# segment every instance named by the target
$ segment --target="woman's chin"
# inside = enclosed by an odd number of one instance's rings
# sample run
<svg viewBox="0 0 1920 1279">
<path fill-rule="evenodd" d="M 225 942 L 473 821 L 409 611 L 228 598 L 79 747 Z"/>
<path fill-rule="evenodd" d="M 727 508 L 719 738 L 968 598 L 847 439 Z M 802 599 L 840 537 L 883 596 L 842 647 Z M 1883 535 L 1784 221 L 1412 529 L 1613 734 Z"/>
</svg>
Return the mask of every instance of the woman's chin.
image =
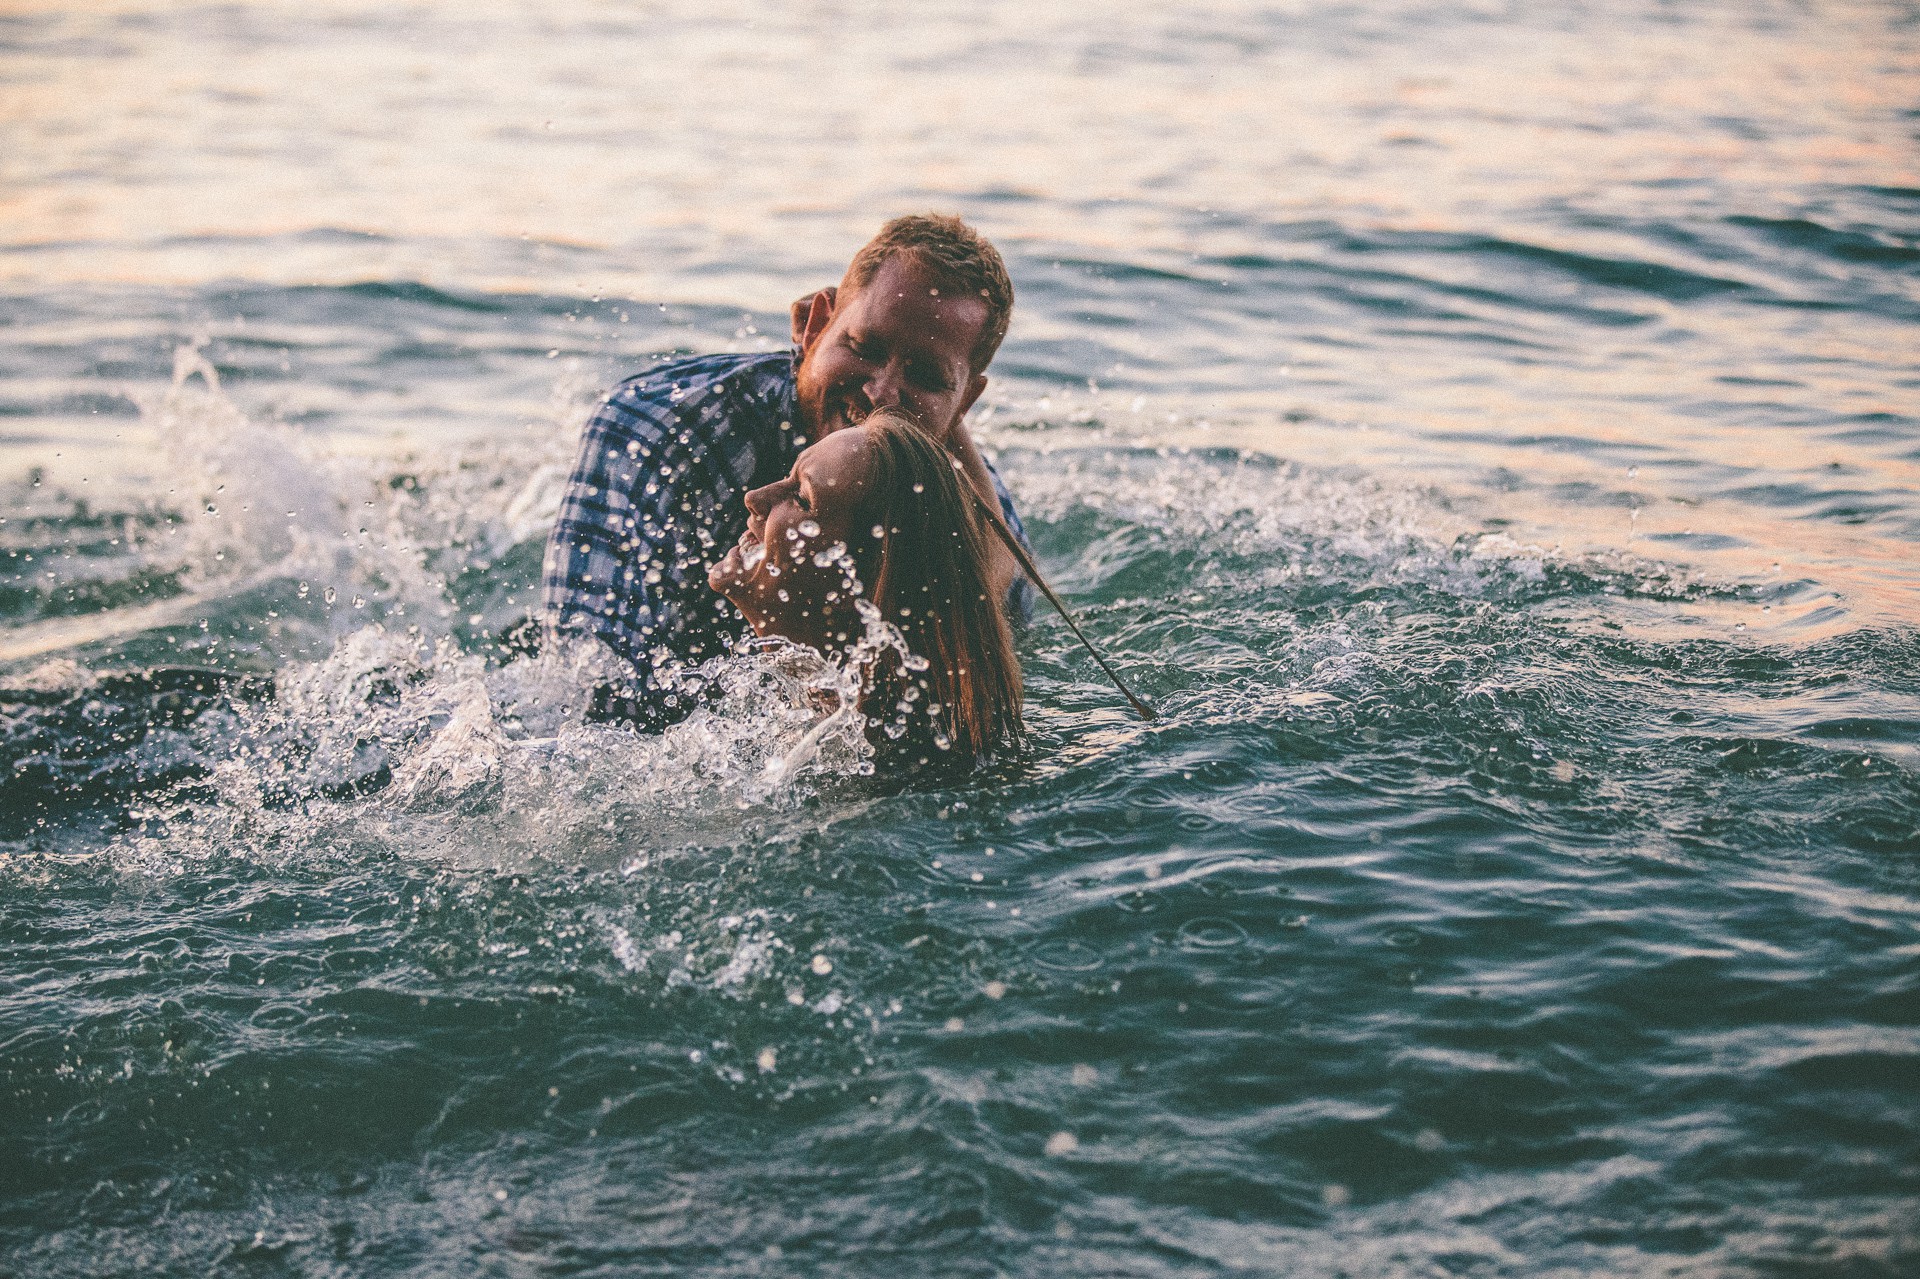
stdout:
<svg viewBox="0 0 1920 1279">
<path fill-rule="evenodd" d="M 711 589 L 729 601 L 742 615 L 755 635 L 763 637 L 777 632 L 764 608 L 760 607 L 748 573 L 738 561 L 737 552 L 729 552 L 728 557 L 710 568 L 708 572 L 708 583 Z"/>
<path fill-rule="evenodd" d="M 729 549 L 721 559 L 709 567 L 707 574 L 708 585 L 714 591 L 730 598 L 747 576 L 748 570 L 743 560 L 740 546 L 736 545 Z"/>
</svg>

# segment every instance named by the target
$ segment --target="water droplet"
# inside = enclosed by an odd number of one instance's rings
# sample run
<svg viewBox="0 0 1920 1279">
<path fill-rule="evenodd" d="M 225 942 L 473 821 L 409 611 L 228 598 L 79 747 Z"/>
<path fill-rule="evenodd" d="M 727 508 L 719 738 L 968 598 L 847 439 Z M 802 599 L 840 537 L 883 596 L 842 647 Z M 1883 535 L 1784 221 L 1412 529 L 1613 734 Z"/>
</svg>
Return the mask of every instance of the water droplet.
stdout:
<svg viewBox="0 0 1920 1279">
<path fill-rule="evenodd" d="M 1094 1067 L 1084 1063 L 1079 1063 L 1073 1067 L 1071 1076 L 1073 1084 L 1078 1087 L 1091 1087 L 1099 1081 L 1099 1071 Z"/>
<path fill-rule="evenodd" d="M 1078 1139 L 1071 1132 L 1059 1131 L 1050 1136 L 1045 1143 L 1045 1154 L 1054 1157 L 1062 1157 L 1078 1152 L 1080 1145 Z"/>
<path fill-rule="evenodd" d="M 949 1033 L 958 1033 L 964 1029 L 964 1021 L 958 1017 L 951 1017 L 946 1020 L 944 1024 L 944 1029 Z"/>
<path fill-rule="evenodd" d="M 771 1047 L 761 1048 L 755 1061 L 761 1073 L 771 1073 L 777 1069 L 777 1054 L 775 1049 Z"/>
<path fill-rule="evenodd" d="M 331 605 L 337 601 L 337 591 L 332 587 L 327 587 L 323 593 L 323 599 L 326 604 Z"/>
<path fill-rule="evenodd" d="M 1102 966 L 1104 959 L 1099 951 L 1077 940 L 1057 939 L 1039 943 L 1027 953 L 1038 966 L 1060 972 L 1090 972 Z"/>
<path fill-rule="evenodd" d="M 811 970 L 818 975 L 826 975 L 831 973 L 834 967 L 832 961 L 823 954 L 815 954 L 811 961 Z"/>
<path fill-rule="evenodd" d="M 1329 1208 L 1338 1208 L 1346 1206 L 1351 1200 L 1351 1193 L 1346 1186 L 1336 1184 L 1328 1184 L 1323 1189 L 1321 1195 L 1323 1204 Z"/>
<path fill-rule="evenodd" d="M 989 999 L 998 1000 L 1004 997 L 1008 989 L 1004 982 L 994 980 L 985 984 L 982 991 Z"/>
<path fill-rule="evenodd" d="M 1219 917 L 1203 917 L 1187 921 L 1177 932 L 1181 946 L 1191 950 L 1222 950 L 1244 945 L 1249 939 L 1246 930 L 1232 920 Z"/>
<path fill-rule="evenodd" d="M 821 532 L 821 527 L 817 522 L 811 519 L 803 519 L 797 526 L 800 535 L 809 538 L 817 538 Z"/>
</svg>

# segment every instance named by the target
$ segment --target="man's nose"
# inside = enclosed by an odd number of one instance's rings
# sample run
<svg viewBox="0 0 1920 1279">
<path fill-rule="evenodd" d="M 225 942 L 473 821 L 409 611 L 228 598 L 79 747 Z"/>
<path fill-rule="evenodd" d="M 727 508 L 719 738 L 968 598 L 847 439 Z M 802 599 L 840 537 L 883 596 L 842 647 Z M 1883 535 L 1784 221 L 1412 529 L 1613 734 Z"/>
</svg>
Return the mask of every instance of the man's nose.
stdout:
<svg viewBox="0 0 1920 1279">
<path fill-rule="evenodd" d="M 900 371 L 891 362 L 876 369 L 867 381 L 863 389 L 872 409 L 894 408 L 899 406 L 902 383 Z"/>
</svg>

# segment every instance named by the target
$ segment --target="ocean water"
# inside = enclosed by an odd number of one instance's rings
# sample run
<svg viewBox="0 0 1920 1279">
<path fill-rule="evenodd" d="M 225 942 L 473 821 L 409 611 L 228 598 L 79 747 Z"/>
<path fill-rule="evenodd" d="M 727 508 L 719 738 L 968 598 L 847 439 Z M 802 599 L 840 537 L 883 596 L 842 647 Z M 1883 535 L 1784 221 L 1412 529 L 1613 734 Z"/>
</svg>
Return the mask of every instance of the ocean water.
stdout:
<svg viewBox="0 0 1920 1279">
<path fill-rule="evenodd" d="M 1920 1271 L 1920 13 L 1912 3 L 852 4 L 45 3 L 15 0 L 0 16 L 0 1265 L 6 1275 L 1899 1276 Z M 1004 248 L 1021 300 L 975 424 L 1019 500 L 1044 566 L 1162 719 L 1136 721 L 1053 617 L 1023 635 L 1032 742 L 975 777 L 905 786 L 864 775 L 857 734 L 806 709 L 844 674 L 795 654 L 743 654 L 722 705 L 656 738 L 583 722 L 597 654 L 514 650 L 578 427 L 605 386 L 670 354 L 777 347 L 791 298 L 830 279 L 885 216 L 928 207 L 964 213 Z"/>
</svg>

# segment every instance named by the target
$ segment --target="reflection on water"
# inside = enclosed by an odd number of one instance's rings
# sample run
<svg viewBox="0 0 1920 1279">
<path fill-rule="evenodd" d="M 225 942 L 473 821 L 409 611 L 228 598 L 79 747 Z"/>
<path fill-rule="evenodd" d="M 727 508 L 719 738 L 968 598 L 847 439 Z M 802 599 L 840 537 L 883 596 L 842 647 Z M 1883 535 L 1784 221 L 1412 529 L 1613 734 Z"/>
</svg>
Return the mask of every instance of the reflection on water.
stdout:
<svg viewBox="0 0 1920 1279">
<path fill-rule="evenodd" d="M 1920 28 L 1900 5 L 1352 6 L 716 6 L 27 3 L 0 20 L 0 1258 L 20 1274 L 213 1273 L 1215 1274 L 1891 1274 L 1915 1268 L 1914 853 L 1920 849 L 1920 457 L 1915 456 Z M 657 738 L 585 722 L 599 654 L 517 647 L 578 426 L 606 384 L 671 352 L 777 348 L 791 297 L 828 280 L 885 214 L 929 205 L 964 212 L 1007 249 L 1020 308 L 977 415 L 1054 578 L 1163 719 L 1134 720 L 1056 620 L 1022 636 L 1032 741 L 972 778 L 900 786 L 867 776 L 859 734 L 828 716 L 846 674 L 788 653 L 733 658 L 722 700 Z"/>
<path fill-rule="evenodd" d="M 1629 192 L 1655 183 L 1671 191 L 1667 207 L 1699 208 L 1741 191 L 1772 196 L 1739 212 L 1771 217 L 1794 192 L 1827 185 L 1917 186 L 1914 153 L 1897 120 L 1913 99 L 1912 31 L 1879 6 L 1630 8 L 1603 21 L 1557 6 L 1443 14 L 1406 3 L 1320 14 L 1307 5 L 1180 11 L 1130 3 L 1092 23 L 1076 11 L 1025 6 L 666 6 L 631 15 L 586 2 L 543 8 L 475 4 L 446 14 L 353 3 L 210 6 L 167 12 L 118 3 L 20 13 L 10 22 L 19 186 L 8 210 L 15 243 L 124 242 L 331 226 L 413 240 L 529 237 L 556 245 L 621 245 L 662 231 L 713 262 L 769 242 L 767 218 L 809 230 L 811 260 L 786 262 L 784 272 L 837 266 L 839 240 L 868 234 L 871 213 L 914 191 L 994 198 L 1002 235 L 1135 249 L 1181 247 L 1193 207 L 1236 219 L 1334 218 L 1352 225 L 1529 237 L 1522 210 L 1544 193 L 1618 215 L 1640 203 Z M 663 298 L 680 265 L 632 263 L 628 295 Z M 736 301 L 773 307 L 787 295 L 764 278 Z M 1644 246 L 1595 230 L 1587 242 L 1644 255 Z M 764 275 L 759 262 L 737 265 L 732 284 Z M 307 262 L 276 278 L 314 278 Z"/>
</svg>

